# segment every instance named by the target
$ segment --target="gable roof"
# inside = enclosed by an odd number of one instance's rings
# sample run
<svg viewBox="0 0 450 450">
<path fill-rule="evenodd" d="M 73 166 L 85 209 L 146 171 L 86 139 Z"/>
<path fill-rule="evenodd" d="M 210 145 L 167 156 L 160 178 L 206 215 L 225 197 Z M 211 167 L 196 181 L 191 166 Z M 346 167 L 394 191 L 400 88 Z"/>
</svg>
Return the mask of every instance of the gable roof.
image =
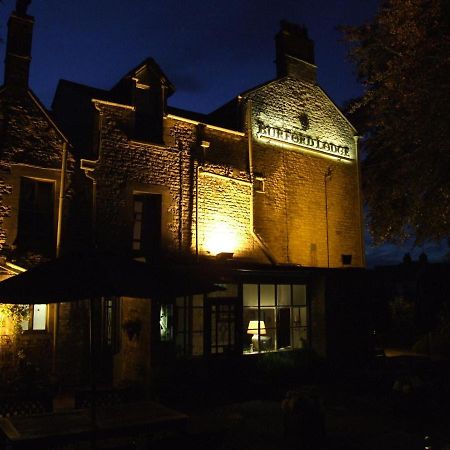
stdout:
<svg viewBox="0 0 450 450">
<path fill-rule="evenodd" d="M 268 86 L 281 82 L 289 78 L 289 76 L 285 76 L 280 78 L 276 78 L 262 83 L 254 87 L 248 89 L 242 92 L 231 100 L 210 113 L 207 117 L 214 123 L 220 124 L 229 128 L 238 130 L 242 130 L 243 126 L 242 119 L 240 111 L 242 103 L 242 98 L 246 98 L 253 93 Z M 342 117 L 357 135 L 357 130 L 341 110 L 325 91 L 316 83 L 314 83 L 314 87 L 320 91 L 329 101 L 333 107 Z"/>
<path fill-rule="evenodd" d="M 156 62 L 153 58 L 149 57 L 136 66 L 123 76 L 119 81 L 110 91 L 113 92 L 120 88 L 123 81 L 132 78 L 138 77 L 140 73 L 146 69 L 151 73 L 154 73 L 160 80 L 164 80 L 164 83 L 168 89 L 168 96 L 172 95 L 175 91 L 175 87 L 170 81 L 161 68 Z"/>
</svg>

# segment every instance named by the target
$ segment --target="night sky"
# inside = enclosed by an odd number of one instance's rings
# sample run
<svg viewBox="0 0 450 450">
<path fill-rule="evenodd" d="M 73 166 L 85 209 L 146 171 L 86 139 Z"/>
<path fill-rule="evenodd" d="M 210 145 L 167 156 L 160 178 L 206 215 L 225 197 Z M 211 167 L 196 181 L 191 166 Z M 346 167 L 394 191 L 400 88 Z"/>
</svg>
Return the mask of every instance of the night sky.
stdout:
<svg viewBox="0 0 450 450">
<path fill-rule="evenodd" d="M 58 80 L 62 78 L 108 90 L 125 74 L 147 57 L 153 57 L 177 89 L 169 101 L 169 105 L 205 113 L 212 111 L 241 92 L 275 77 L 275 56 L 274 37 L 279 28 L 281 18 L 307 26 L 310 36 L 314 40 L 319 83 L 338 105 L 361 93 L 351 65 L 345 60 L 346 50 L 336 26 L 347 24 L 355 25 L 371 19 L 376 11 L 378 0 L 188 0 L 109 0 L 78 1 L 74 0 L 33 0 L 28 11 L 35 19 L 30 86 L 46 106 L 50 106 Z M 377 249 L 367 248 L 369 264 L 399 262 L 407 249 L 384 246 Z M 15 0 L 4 0 L 0 5 L 0 36 L 5 40 L 7 18 L 15 6 Z M 5 46 L 2 41 L 0 49 L 3 62 Z M 428 253 L 439 256 L 436 250 L 426 249 Z M 417 249 L 415 255 L 423 250 Z"/>
</svg>

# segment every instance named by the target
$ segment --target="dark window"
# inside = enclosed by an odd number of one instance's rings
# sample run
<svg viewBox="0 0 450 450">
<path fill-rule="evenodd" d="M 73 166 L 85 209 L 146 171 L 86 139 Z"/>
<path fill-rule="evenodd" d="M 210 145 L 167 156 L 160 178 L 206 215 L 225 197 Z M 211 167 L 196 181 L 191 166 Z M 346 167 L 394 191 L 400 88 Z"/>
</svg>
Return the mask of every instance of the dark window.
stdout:
<svg viewBox="0 0 450 450">
<path fill-rule="evenodd" d="M 163 112 L 162 103 L 162 90 L 137 83 L 136 87 L 134 103 L 135 101 L 135 138 L 139 140 L 155 142 L 162 143 Z"/>
<path fill-rule="evenodd" d="M 265 191 L 265 179 L 262 177 L 260 177 L 256 176 L 254 180 L 254 191 L 260 193 L 264 193 Z"/>
<path fill-rule="evenodd" d="M 236 326 L 236 322 L 237 306 L 233 299 L 215 299 L 210 301 L 210 324 L 211 328 L 210 333 L 210 350 L 212 354 L 233 353 L 235 352 L 237 347 Z"/>
<path fill-rule="evenodd" d="M 49 256 L 53 254 L 54 250 L 54 186 L 53 182 L 40 181 L 28 178 L 21 178 L 18 223 L 17 246 L 20 251 L 36 251 Z"/>
<path fill-rule="evenodd" d="M 174 334 L 177 353 L 178 356 L 198 356 L 204 354 L 204 300 L 203 295 L 195 295 L 191 297 L 180 297 L 176 299 L 175 307 L 174 322 L 175 327 Z"/>
<path fill-rule="evenodd" d="M 106 346 L 113 353 L 118 353 L 120 345 L 119 320 L 120 316 L 119 309 L 119 298 L 115 297 L 107 297 L 103 299 L 103 318 L 102 322 L 103 326 L 102 336 L 103 346 Z"/>
<path fill-rule="evenodd" d="M 133 234 L 132 249 L 136 256 L 145 256 L 149 262 L 153 262 L 159 258 L 161 247 L 161 212 L 162 204 L 161 195 L 157 194 L 140 194 L 133 197 Z"/>
</svg>

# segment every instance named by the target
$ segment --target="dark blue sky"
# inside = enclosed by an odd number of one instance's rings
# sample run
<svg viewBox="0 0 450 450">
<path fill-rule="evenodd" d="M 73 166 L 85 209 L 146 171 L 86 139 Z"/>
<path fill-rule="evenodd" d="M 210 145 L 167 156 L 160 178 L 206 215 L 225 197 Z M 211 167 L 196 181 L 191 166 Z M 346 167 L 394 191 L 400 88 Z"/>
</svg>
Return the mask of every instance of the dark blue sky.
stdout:
<svg viewBox="0 0 450 450">
<path fill-rule="evenodd" d="M 346 24 L 360 24 L 372 18 L 378 6 L 377 0 L 125 0 L 33 0 L 28 12 L 36 18 L 34 33 L 30 86 L 46 105 L 50 106 L 58 80 L 63 78 L 101 88 L 110 88 L 128 71 L 150 55 L 155 59 L 175 86 L 176 91 L 169 101 L 171 105 L 199 112 L 210 112 L 241 92 L 273 78 L 275 73 L 274 58 L 275 54 L 274 39 L 281 19 L 306 25 L 315 44 L 319 83 L 338 105 L 359 94 L 361 89 L 354 77 L 353 68 L 345 59 L 346 51 L 336 26 Z M 368 263 L 398 262 L 409 248 L 383 247 L 375 250 L 367 246 Z M 5 38 L 7 18 L 15 5 L 15 0 L 4 0 L 0 5 L 0 36 Z M 5 46 L 1 44 L 0 49 L 3 61 Z M 439 255 L 434 249 L 431 254 Z"/>
<path fill-rule="evenodd" d="M 88 2 L 73 0 L 33 0 L 28 12 L 36 18 L 33 48 L 31 86 L 46 105 L 50 104 L 58 79 L 64 78 L 108 89 L 123 75 L 147 57 L 151 55 L 178 89 L 171 100 L 172 105 L 208 113 L 240 92 L 272 78 L 275 74 L 274 57 L 274 38 L 282 19 L 306 25 L 316 45 L 316 62 L 319 67 L 319 82 L 338 104 L 360 92 L 352 74 L 352 68 L 345 60 L 345 50 L 336 27 L 341 24 L 358 24 L 374 15 L 378 0 L 317 0 L 313 1 L 291 0 L 95 0 Z M 0 34 L 5 37 L 7 17 L 14 8 L 15 0 L 2 0 L 1 11 Z"/>
</svg>

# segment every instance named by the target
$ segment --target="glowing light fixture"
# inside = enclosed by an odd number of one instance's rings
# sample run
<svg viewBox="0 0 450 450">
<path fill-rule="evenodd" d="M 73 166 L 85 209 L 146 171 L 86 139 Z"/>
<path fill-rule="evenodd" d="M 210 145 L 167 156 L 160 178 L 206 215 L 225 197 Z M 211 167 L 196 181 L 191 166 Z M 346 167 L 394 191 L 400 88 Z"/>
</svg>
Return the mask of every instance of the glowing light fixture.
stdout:
<svg viewBox="0 0 450 450">
<path fill-rule="evenodd" d="M 235 252 L 239 245 L 238 231 L 231 224 L 224 221 L 217 220 L 217 221 L 208 231 L 205 235 L 204 247 L 210 254 L 215 255 L 222 253 L 230 254 Z"/>
<path fill-rule="evenodd" d="M 247 334 L 252 335 L 253 335 L 251 341 L 251 351 L 259 351 L 260 347 L 259 342 L 260 344 L 261 337 L 262 335 L 266 335 L 266 329 L 264 321 L 252 320 L 249 323 L 248 329 L 247 330 Z"/>
<path fill-rule="evenodd" d="M 247 334 L 248 334 L 256 336 L 259 334 L 261 335 L 265 335 L 266 334 L 266 330 L 264 321 L 252 320 L 251 320 L 248 327 Z"/>
</svg>

